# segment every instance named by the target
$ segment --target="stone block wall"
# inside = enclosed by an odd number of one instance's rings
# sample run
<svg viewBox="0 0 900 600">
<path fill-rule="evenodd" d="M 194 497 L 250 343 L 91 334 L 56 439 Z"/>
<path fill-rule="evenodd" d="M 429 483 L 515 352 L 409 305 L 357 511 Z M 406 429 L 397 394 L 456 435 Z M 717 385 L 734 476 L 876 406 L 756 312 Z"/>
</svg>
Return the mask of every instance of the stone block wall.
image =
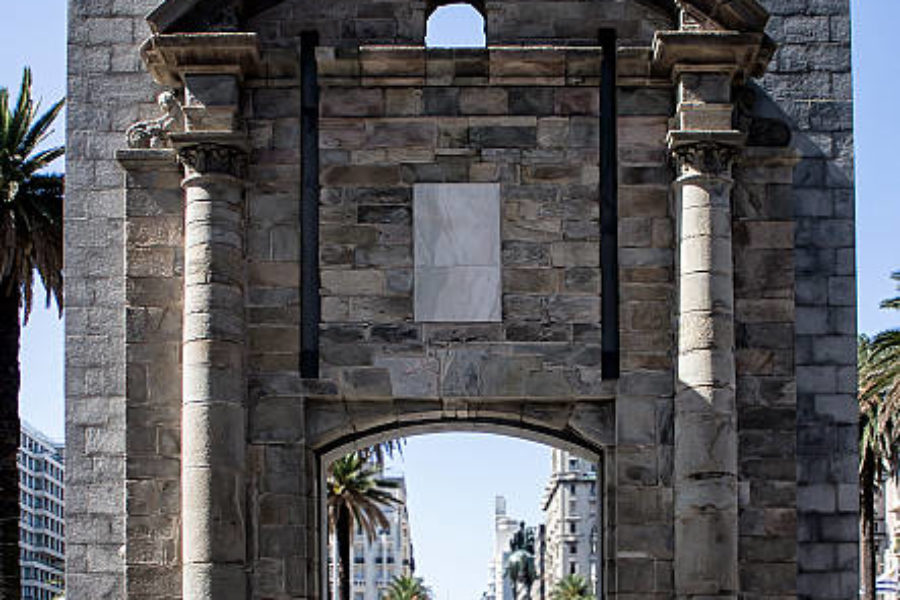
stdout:
<svg viewBox="0 0 900 600">
<path fill-rule="evenodd" d="M 598 2 L 594 0 L 570 0 L 565 2 L 542 0 L 490 0 L 469 3 L 483 11 L 488 45 L 550 44 L 572 46 L 592 46 L 596 44 L 599 29 L 614 28 L 625 45 L 649 45 L 655 31 L 670 28 L 675 18 L 675 9 L 664 2 Z M 359 2 L 355 0 L 334 0 L 325 4 L 314 0 L 290 0 L 252 17 L 253 27 L 267 44 L 275 46 L 292 46 L 303 31 L 317 30 L 324 45 L 350 47 L 385 44 L 424 45 L 429 19 L 438 2 L 421 0 L 389 0 L 374 2 Z"/>
<path fill-rule="evenodd" d="M 126 534 L 129 541 L 125 551 L 126 595 L 130 598 L 171 598 L 180 596 L 181 456 L 181 366 L 184 251 L 183 199 L 180 184 L 182 173 L 171 149 L 155 152 L 117 152 L 118 161 L 126 171 L 125 268 L 127 276 L 125 345 L 126 365 Z"/>
<path fill-rule="evenodd" d="M 618 189 L 621 370 L 616 396 L 615 489 L 611 508 L 614 512 L 616 569 L 608 578 L 608 588 L 623 598 L 668 598 L 674 593 L 673 565 L 674 549 L 673 522 L 674 370 L 675 260 L 675 224 L 670 195 L 672 176 L 666 146 L 666 136 L 674 106 L 672 90 L 668 81 L 653 81 L 645 77 L 648 55 L 619 52 L 618 129 L 619 184 Z"/>
<path fill-rule="evenodd" d="M 132 122 L 155 114 L 154 86 L 141 61 L 137 47 L 150 33 L 143 16 L 156 4 L 155 0 L 134 0 L 127 2 L 83 2 L 75 0 L 69 3 L 67 151 L 67 188 L 65 208 L 66 336 L 66 434 L 67 447 L 66 514 L 66 585 L 69 598 L 125 598 L 126 410 L 126 311 L 124 174 L 115 159 L 115 151 L 125 146 L 123 132 Z"/>
<path fill-rule="evenodd" d="M 599 51 L 436 51 L 375 49 L 336 55 L 323 48 L 320 61 L 322 93 L 321 145 L 322 161 L 321 267 L 323 312 L 321 332 L 322 378 L 336 381 L 339 394 L 351 398 L 408 397 L 437 398 L 597 397 L 600 393 L 599 198 Z M 500 184 L 502 264 L 502 322 L 493 323 L 415 323 L 413 312 L 414 285 L 412 207 L 414 185 L 423 183 L 496 183 Z M 340 76 L 356 72 L 359 80 Z"/>
<path fill-rule="evenodd" d="M 762 1 L 772 15 L 767 31 L 780 46 L 771 67 L 760 83 L 773 103 L 764 110 L 782 116 L 794 128 L 794 143 L 802 157 L 793 172 L 795 238 L 796 318 L 797 438 L 798 597 L 805 598 L 846 598 L 855 596 L 858 590 L 857 463 L 855 247 L 853 172 L 853 119 L 850 42 L 850 13 L 848 0 Z"/>
<path fill-rule="evenodd" d="M 796 459 L 796 380 L 794 374 L 794 266 L 791 180 L 796 158 L 790 149 L 747 148 L 735 168 L 736 187 L 733 196 L 733 222 L 735 293 L 735 333 L 739 438 L 740 574 L 742 590 L 751 595 L 770 596 L 783 595 L 795 591 L 797 574 Z"/>
</svg>

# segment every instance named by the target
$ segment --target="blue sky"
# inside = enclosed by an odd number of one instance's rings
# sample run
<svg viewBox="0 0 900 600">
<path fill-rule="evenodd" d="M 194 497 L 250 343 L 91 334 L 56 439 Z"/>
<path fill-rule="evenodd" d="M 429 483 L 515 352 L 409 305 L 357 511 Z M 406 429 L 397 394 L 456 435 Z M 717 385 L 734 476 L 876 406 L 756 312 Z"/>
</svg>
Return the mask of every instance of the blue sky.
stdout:
<svg viewBox="0 0 900 600">
<path fill-rule="evenodd" d="M 409 441 L 403 467 L 407 474 L 412 525 L 421 575 L 436 588 L 438 598 L 478 598 L 486 583 L 494 494 L 507 494 L 511 513 L 536 521 L 538 498 L 550 466 L 547 449 L 533 444 L 494 436 L 455 435 L 414 438 Z M 895 110 L 900 69 L 893 44 L 900 21 L 900 3 L 896 0 L 854 0 L 854 57 L 856 105 L 859 324 L 861 332 L 872 333 L 891 327 L 900 327 L 900 315 L 878 310 L 878 302 L 897 293 L 888 275 L 900 267 L 900 203 L 894 176 L 900 171 L 896 140 L 900 138 L 900 114 Z M 36 96 L 44 98 L 45 106 L 65 93 L 65 0 L 32 0 L 28 2 L 6 2 L 0 28 L 0 86 L 18 88 L 23 65 L 30 64 L 34 71 Z M 55 438 L 63 437 L 63 332 L 55 310 L 45 311 L 39 305 L 23 335 L 21 412 L 24 418 Z M 452 14 L 440 33 L 450 36 L 471 27 L 463 14 Z M 448 38 L 430 40 L 436 45 L 446 45 Z M 63 139 L 60 125 L 57 140 Z"/>
</svg>

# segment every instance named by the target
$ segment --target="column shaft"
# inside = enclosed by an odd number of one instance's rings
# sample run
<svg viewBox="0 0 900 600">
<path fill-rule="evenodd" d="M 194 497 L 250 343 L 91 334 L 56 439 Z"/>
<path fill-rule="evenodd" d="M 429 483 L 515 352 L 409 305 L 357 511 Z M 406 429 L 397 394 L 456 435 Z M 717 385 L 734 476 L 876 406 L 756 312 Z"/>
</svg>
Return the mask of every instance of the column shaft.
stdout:
<svg viewBox="0 0 900 600">
<path fill-rule="evenodd" d="M 183 184 L 185 195 L 185 273 L 183 343 L 182 475 L 183 591 L 184 600 L 244 599 L 246 595 L 246 479 L 245 437 L 246 425 L 244 356 L 243 347 L 245 332 L 244 305 L 243 182 L 230 174 L 203 173 L 204 160 L 186 163 L 188 175 Z"/>
<path fill-rule="evenodd" d="M 735 394 L 733 265 L 732 261 L 730 147 L 708 144 L 675 150 L 679 161 L 679 177 L 676 183 L 679 223 L 679 306 L 677 387 L 675 403 L 675 584 L 677 598 L 736 598 L 738 590 L 738 508 L 737 501 L 738 449 Z"/>
</svg>

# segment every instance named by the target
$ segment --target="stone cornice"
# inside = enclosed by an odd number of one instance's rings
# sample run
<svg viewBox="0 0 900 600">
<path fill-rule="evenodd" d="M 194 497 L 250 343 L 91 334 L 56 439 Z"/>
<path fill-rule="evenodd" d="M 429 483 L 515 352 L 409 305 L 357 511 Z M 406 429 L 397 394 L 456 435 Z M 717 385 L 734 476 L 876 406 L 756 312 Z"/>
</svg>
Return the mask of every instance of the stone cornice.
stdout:
<svg viewBox="0 0 900 600">
<path fill-rule="evenodd" d="M 233 30 L 235 17 L 239 22 L 245 22 L 254 16 L 279 4 L 284 0 L 165 0 L 146 17 L 153 33 L 168 33 L 180 31 L 198 31 Z M 685 9 L 701 14 L 707 19 L 718 24 L 722 29 L 746 32 L 763 32 L 769 17 L 767 11 L 755 0 L 643 0 L 659 9 L 670 13 Z M 225 23 L 216 23 L 216 18 L 222 19 Z"/>
<path fill-rule="evenodd" d="M 185 73 L 228 73 L 240 76 L 251 70 L 258 64 L 260 56 L 257 36 L 253 33 L 203 33 L 199 34 L 176 34 L 154 35 L 145 41 L 141 48 L 141 54 L 153 78 L 162 85 L 169 87 L 179 87 L 183 84 L 182 77 Z"/>
<path fill-rule="evenodd" d="M 711 31 L 696 30 L 657 32 L 653 43 L 653 70 L 655 75 L 662 77 L 671 76 L 677 68 L 690 68 L 706 70 L 715 69 L 733 72 L 736 78 L 740 80 L 760 76 L 764 73 L 774 53 L 776 47 L 773 41 L 765 33 L 741 33 L 733 31 Z"/>
</svg>

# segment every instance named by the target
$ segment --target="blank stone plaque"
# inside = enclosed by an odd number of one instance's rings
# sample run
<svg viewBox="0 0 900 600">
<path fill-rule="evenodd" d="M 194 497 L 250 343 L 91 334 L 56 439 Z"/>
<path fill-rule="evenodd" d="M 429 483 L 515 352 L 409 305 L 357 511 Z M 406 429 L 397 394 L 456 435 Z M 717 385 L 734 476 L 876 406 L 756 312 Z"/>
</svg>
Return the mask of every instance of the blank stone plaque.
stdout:
<svg viewBox="0 0 900 600">
<path fill-rule="evenodd" d="M 499 322 L 501 317 L 500 198 L 500 184 L 417 184 L 414 188 L 414 256 L 415 264 L 414 306 L 416 322 Z"/>
</svg>

